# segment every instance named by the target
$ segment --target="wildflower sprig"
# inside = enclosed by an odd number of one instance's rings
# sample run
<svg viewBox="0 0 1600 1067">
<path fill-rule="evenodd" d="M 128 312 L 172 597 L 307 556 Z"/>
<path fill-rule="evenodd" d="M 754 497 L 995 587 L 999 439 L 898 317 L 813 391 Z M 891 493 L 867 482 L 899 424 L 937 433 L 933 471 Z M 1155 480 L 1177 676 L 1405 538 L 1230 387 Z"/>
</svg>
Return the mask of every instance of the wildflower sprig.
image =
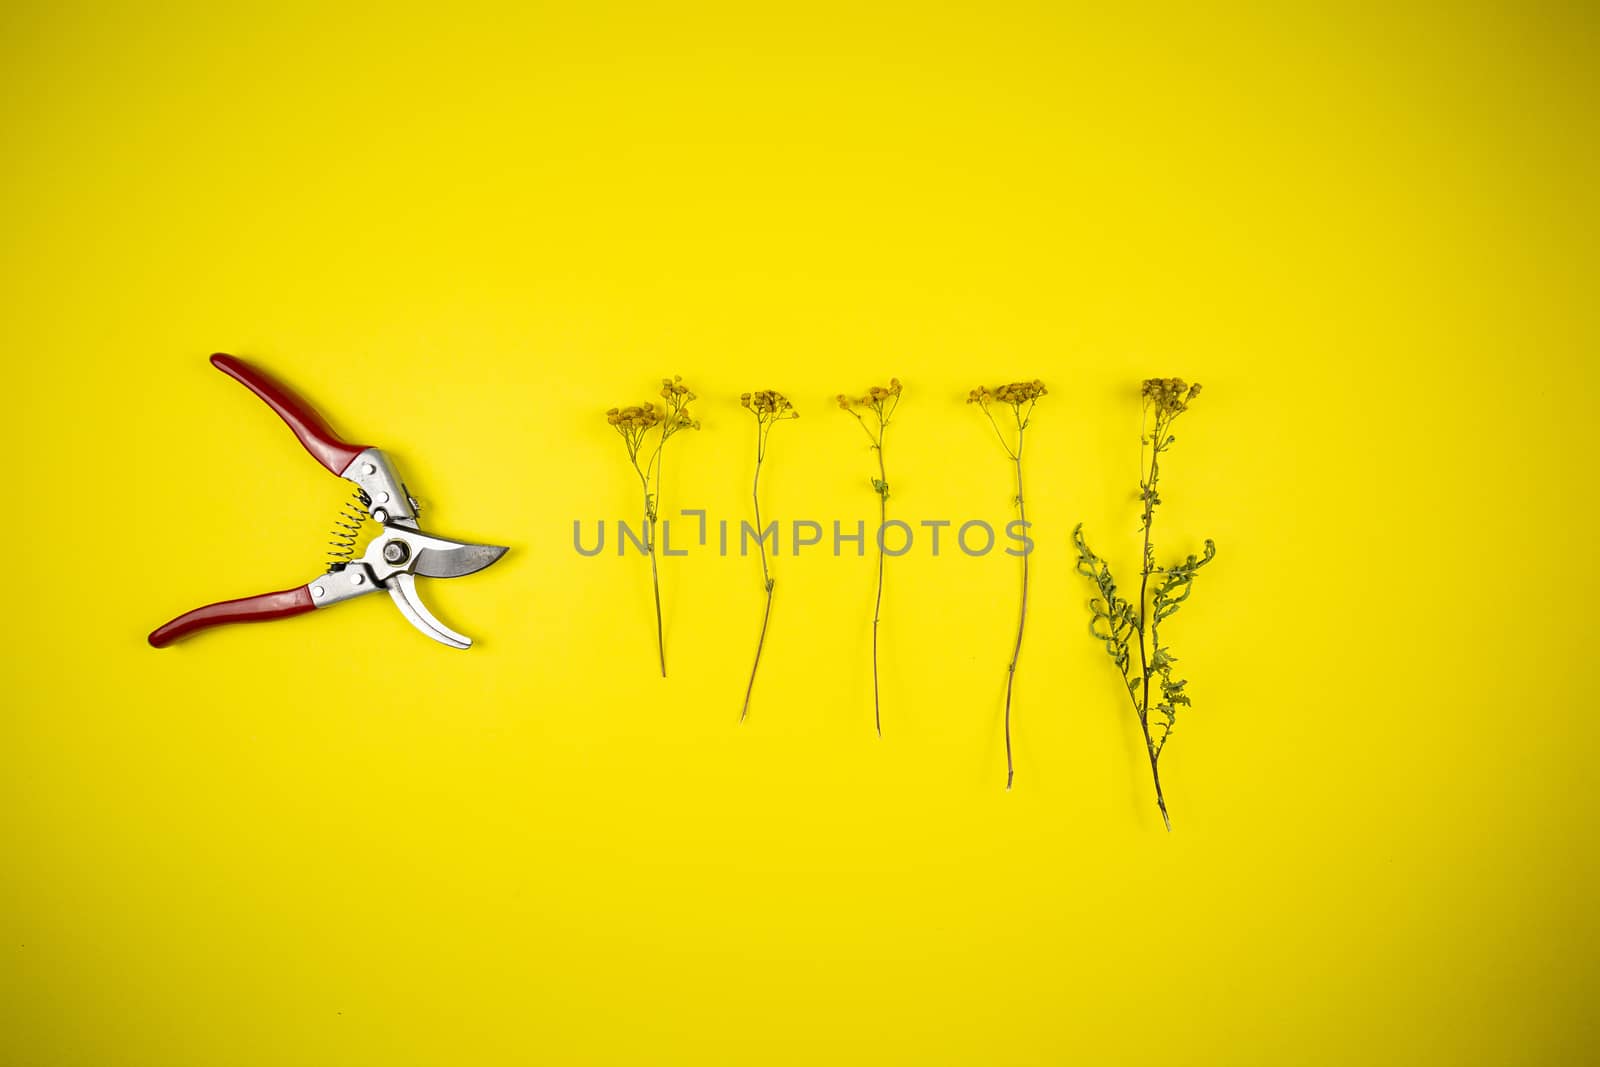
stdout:
<svg viewBox="0 0 1600 1067">
<path fill-rule="evenodd" d="M 1201 386 L 1175 378 L 1145 380 L 1141 388 L 1147 432 L 1141 434 L 1140 483 L 1142 551 L 1140 586 L 1137 604 L 1120 596 L 1108 565 L 1088 547 L 1079 524 L 1072 534 L 1078 553 L 1077 570 L 1094 583 L 1099 595 L 1091 600 L 1091 634 L 1103 643 L 1126 687 L 1143 733 L 1159 810 L 1169 832 L 1171 824 L 1159 776 L 1159 759 L 1174 729 L 1178 708 L 1191 705 L 1186 679 L 1172 677 L 1176 659 L 1160 640 L 1160 624 L 1177 612 L 1190 595 L 1195 574 L 1215 557 L 1215 544 L 1207 538 L 1201 555 L 1188 555 L 1182 562 L 1166 567 L 1157 567 L 1152 536 L 1154 515 L 1159 504 L 1160 457 L 1175 443 L 1170 427 L 1201 392 Z M 1134 666 L 1133 647 L 1137 643 L 1139 662 Z M 1148 467 L 1143 452 L 1149 447 Z"/>
<path fill-rule="evenodd" d="M 748 713 L 770 618 L 775 582 L 771 574 L 765 549 L 764 531 L 762 526 L 759 491 L 760 477 L 770 431 L 778 422 L 799 418 L 799 413 L 782 393 L 770 390 L 741 394 L 741 405 L 755 417 L 757 430 L 755 471 L 752 490 L 756 533 L 763 575 L 763 583 L 766 600 L 757 648 L 740 718 L 741 723 Z"/>
<path fill-rule="evenodd" d="M 855 397 L 839 394 L 836 398 L 839 407 L 854 418 L 866 434 L 877 457 L 878 474 L 870 483 L 880 502 L 880 516 L 876 598 L 874 606 L 872 640 L 875 730 L 882 736 L 879 673 L 879 627 L 884 586 L 885 556 L 883 549 L 883 527 L 887 520 L 887 501 L 890 495 L 883 450 L 885 435 L 902 396 L 902 384 L 898 378 L 891 378 L 888 386 L 872 386 L 865 396 Z"/>
<path fill-rule="evenodd" d="M 991 389 L 982 385 L 970 391 L 966 403 L 977 405 L 989 421 L 1015 469 L 1016 491 L 1014 501 L 1023 532 L 1027 528 L 1022 464 L 1025 436 L 1035 406 L 1048 392 L 1042 381 L 1036 380 L 1004 384 Z M 1004 730 L 1007 767 L 1006 788 L 1010 789 L 1015 778 L 1011 731 L 1011 713 L 1014 683 L 1027 615 L 1029 572 L 1029 551 L 1025 543 L 1022 559 L 1021 597 L 1018 627 L 1012 656 L 1008 668 L 1004 716 Z"/>
<path fill-rule="evenodd" d="M 607 409 L 606 420 L 624 441 L 629 460 L 640 480 L 644 503 L 645 543 L 650 557 L 657 627 L 656 632 L 661 676 L 666 676 L 656 532 L 661 480 L 662 456 L 665 442 L 682 429 L 700 429 L 700 423 L 691 414 L 688 404 L 698 398 L 678 377 L 662 379 L 659 395 L 663 402 Z"/>
</svg>

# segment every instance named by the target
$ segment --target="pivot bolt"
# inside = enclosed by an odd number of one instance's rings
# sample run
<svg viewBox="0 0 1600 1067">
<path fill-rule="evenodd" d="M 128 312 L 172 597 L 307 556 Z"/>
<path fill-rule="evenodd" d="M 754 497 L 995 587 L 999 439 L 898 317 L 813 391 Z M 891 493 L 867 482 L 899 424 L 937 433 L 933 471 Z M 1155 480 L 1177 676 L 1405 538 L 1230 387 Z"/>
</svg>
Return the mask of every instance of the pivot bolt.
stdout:
<svg viewBox="0 0 1600 1067">
<path fill-rule="evenodd" d="M 382 553 L 384 560 L 390 564 L 397 565 L 405 563 L 410 556 L 409 547 L 405 542 L 398 540 L 390 540 L 383 546 Z"/>
</svg>

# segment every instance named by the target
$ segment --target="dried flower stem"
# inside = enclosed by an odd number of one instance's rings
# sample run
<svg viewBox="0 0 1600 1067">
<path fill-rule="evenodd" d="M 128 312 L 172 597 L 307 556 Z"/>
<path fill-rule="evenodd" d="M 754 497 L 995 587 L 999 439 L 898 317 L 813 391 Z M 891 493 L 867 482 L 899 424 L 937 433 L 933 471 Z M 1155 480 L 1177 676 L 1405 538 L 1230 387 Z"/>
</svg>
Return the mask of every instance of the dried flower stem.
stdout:
<svg viewBox="0 0 1600 1067">
<path fill-rule="evenodd" d="M 1174 728 L 1177 707 L 1192 704 L 1185 691 L 1187 679 L 1172 679 L 1172 665 L 1178 661 L 1159 640 L 1159 623 L 1174 614 L 1191 593 L 1194 574 L 1216 555 L 1213 541 L 1205 540 L 1203 556 L 1189 555 L 1184 562 L 1170 567 L 1156 567 L 1152 537 L 1154 514 L 1159 503 L 1160 456 L 1175 442 L 1170 426 L 1202 389 L 1178 379 L 1149 379 L 1142 384 L 1146 415 L 1154 413 L 1154 430 L 1141 433 L 1140 482 L 1142 552 L 1138 606 L 1119 597 L 1108 565 L 1088 548 L 1080 524 L 1072 535 L 1079 555 L 1077 570 L 1095 582 L 1101 596 L 1091 600 L 1091 633 L 1103 643 L 1121 675 L 1141 727 L 1157 801 L 1167 831 L 1172 829 L 1159 775 L 1158 760 Z M 1131 641 L 1137 637 L 1140 664 L 1136 675 L 1132 669 Z M 1151 707 L 1151 681 L 1158 682 L 1160 700 Z M 1147 443 L 1151 450 L 1147 469 L 1142 451 Z M 1160 577 L 1152 593 L 1151 578 Z M 1151 723 L 1152 711 L 1159 719 Z"/>
<path fill-rule="evenodd" d="M 664 679 L 667 675 L 664 647 L 664 637 L 656 540 L 656 527 L 657 515 L 654 502 L 660 499 L 661 466 L 660 459 L 662 448 L 659 442 L 650 462 L 655 467 L 656 491 L 654 495 L 650 494 L 647 473 L 641 476 L 645 500 L 645 513 L 647 524 L 646 542 L 650 557 L 656 622 L 656 632 L 660 673 Z"/>
<path fill-rule="evenodd" d="M 903 390 L 899 379 L 892 378 L 888 387 L 872 386 L 866 396 L 857 398 L 839 394 L 836 399 L 840 407 L 855 418 L 866 434 L 876 455 L 879 474 L 871 483 L 880 500 L 880 521 L 878 536 L 877 580 L 872 627 L 872 648 L 875 731 L 882 736 L 879 658 L 879 629 L 885 577 L 885 553 L 883 549 L 883 532 L 887 519 L 887 503 L 889 493 L 883 449 L 886 430 L 898 405 Z"/>
<path fill-rule="evenodd" d="M 765 550 L 764 529 L 762 525 L 759 494 L 760 474 L 765 457 L 768 437 L 772 428 L 777 422 L 798 417 L 798 413 L 783 394 L 769 390 L 743 394 L 740 403 L 753 413 L 757 421 L 757 449 L 752 494 L 756 531 L 766 599 L 758 643 L 739 720 L 743 722 L 748 713 L 770 619 L 775 582 L 771 575 Z"/>
<path fill-rule="evenodd" d="M 1139 648 L 1142 674 L 1142 698 L 1136 704 L 1137 709 L 1148 708 L 1151 673 L 1147 656 L 1146 627 L 1144 623 L 1145 606 L 1148 602 L 1149 578 L 1155 570 L 1152 540 L 1153 520 L 1158 498 L 1156 488 L 1159 478 L 1159 457 L 1164 448 L 1157 439 L 1151 447 L 1148 474 L 1142 483 L 1143 510 L 1141 528 L 1143 542 L 1141 560 Z M 1167 832 L 1171 832 L 1171 823 L 1159 778 L 1157 748 L 1152 742 L 1147 715 L 1141 711 L 1139 718 L 1150 766 L 1156 798 Z M 1143 449 L 1150 438 L 1141 432 L 1141 473 L 1143 469 Z M 1163 429 L 1161 416 L 1158 411 L 1156 422 L 1157 433 Z"/>
<path fill-rule="evenodd" d="M 753 491 L 754 512 L 762 567 L 765 596 L 765 603 L 757 647 L 740 716 L 741 723 L 748 713 L 757 671 L 763 650 L 771 613 L 775 582 L 771 577 L 767 563 L 760 515 L 759 484 L 761 464 L 764 453 L 764 439 L 758 447 L 758 454 Z"/>
<path fill-rule="evenodd" d="M 879 658 L 879 632 L 885 573 L 885 554 L 881 543 L 878 551 L 876 588 L 872 626 L 872 648 L 875 730 L 878 736 L 882 736 Z M 879 492 L 880 514 L 879 538 L 881 542 L 886 520 L 886 505 L 888 496 L 886 471 L 881 434 L 876 449 L 879 471 L 878 485 L 885 487 Z"/>
<path fill-rule="evenodd" d="M 623 439 L 632 466 L 640 480 L 644 506 L 645 543 L 651 562 L 659 666 L 662 678 L 667 676 L 656 536 L 661 484 L 662 458 L 665 442 L 680 429 L 699 429 L 701 424 L 690 415 L 688 404 L 697 397 L 676 377 L 663 379 L 659 395 L 666 401 L 665 409 L 654 403 L 609 409 L 606 413 L 607 421 Z M 651 430 L 657 431 L 653 450 L 648 448 L 647 440 Z M 652 474 L 655 482 L 655 492 L 651 493 Z M 646 456 L 643 466 L 639 463 L 642 455 Z"/>
<path fill-rule="evenodd" d="M 969 392 L 968 403 L 977 403 L 990 422 L 1002 446 L 1014 464 L 1016 484 L 1015 502 L 1019 519 L 1026 531 L 1025 499 L 1022 461 L 1026 429 L 1037 400 L 1048 393 L 1040 381 L 1031 382 L 1013 383 L 992 390 L 982 387 Z M 1029 552 L 1025 549 L 1022 555 L 1022 579 L 1019 618 L 1013 653 L 1008 668 L 1004 713 L 1004 731 L 1007 767 L 1006 788 L 1011 789 L 1014 778 L 1014 764 L 1011 730 L 1011 713 L 1014 684 L 1027 617 L 1029 582 Z M 991 407 L 995 402 L 1011 407 L 1015 429 L 1014 445 L 1002 430 Z"/>
<path fill-rule="evenodd" d="M 1007 790 L 1011 788 L 1014 774 L 1010 724 L 1013 689 L 1017 665 L 1020 655 L 1027 614 L 1029 582 L 1029 553 L 1024 552 L 1022 559 L 1022 576 L 1019 621 L 1013 655 L 1009 664 L 1005 703 L 1004 726 L 1007 761 Z M 1019 520 L 1026 524 L 1022 464 L 1022 437 L 1019 431 L 1017 453 L 1015 457 L 1017 492 L 1016 501 Z"/>
</svg>

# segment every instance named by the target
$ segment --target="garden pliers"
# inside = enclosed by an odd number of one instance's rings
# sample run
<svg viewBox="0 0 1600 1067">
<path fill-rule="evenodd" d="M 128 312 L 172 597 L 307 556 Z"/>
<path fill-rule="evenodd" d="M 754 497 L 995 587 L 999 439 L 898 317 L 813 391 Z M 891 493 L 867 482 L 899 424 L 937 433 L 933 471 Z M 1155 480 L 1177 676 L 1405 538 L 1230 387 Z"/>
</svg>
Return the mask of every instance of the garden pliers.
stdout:
<svg viewBox="0 0 1600 1067">
<path fill-rule="evenodd" d="M 153 631 L 147 641 L 159 649 L 198 630 L 226 623 L 267 621 L 306 613 L 380 589 L 387 592 L 406 619 L 422 633 L 452 648 L 470 648 L 471 639 L 446 627 L 433 616 L 416 596 L 415 577 L 448 578 L 471 574 L 493 564 L 507 551 L 507 547 L 459 542 L 423 534 L 417 522 L 418 505 L 379 449 L 347 443 L 338 437 L 312 407 L 290 389 L 241 359 L 221 353 L 210 356 L 212 364 L 251 390 L 281 417 L 306 449 L 323 467 L 358 486 L 355 499 L 335 534 L 333 562 L 322 576 L 295 588 L 212 604 L 187 612 Z M 369 517 L 382 528 L 358 558 L 353 550 L 363 522 Z"/>
</svg>

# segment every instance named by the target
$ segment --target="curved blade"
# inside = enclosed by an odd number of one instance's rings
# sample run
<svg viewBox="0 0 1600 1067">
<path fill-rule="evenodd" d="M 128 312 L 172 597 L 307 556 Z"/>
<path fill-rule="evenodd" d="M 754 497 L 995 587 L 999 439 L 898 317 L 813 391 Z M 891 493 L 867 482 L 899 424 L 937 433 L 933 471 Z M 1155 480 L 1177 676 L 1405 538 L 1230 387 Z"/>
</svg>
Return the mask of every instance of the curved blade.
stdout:
<svg viewBox="0 0 1600 1067">
<path fill-rule="evenodd" d="M 390 580 L 388 589 L 394 602 L 412 625 L 422 633 L 447 646 L 459 649 L 469 648 L 472 643 L 471 639 L 448 628 L 434 618 L 416 595 L 414 575 L 402 573 L 393 576 Z"/>
<path fill-rule="evenodd" d="M 508 551 L 506 546 L 467 544 L 462 543 L 446 548 L 432 546 L 420 549 L 416 554 L 412 570 L 415 574 L 432 578 L 451 578 L 471 574 L 490 566 Z"/>
</svg>

